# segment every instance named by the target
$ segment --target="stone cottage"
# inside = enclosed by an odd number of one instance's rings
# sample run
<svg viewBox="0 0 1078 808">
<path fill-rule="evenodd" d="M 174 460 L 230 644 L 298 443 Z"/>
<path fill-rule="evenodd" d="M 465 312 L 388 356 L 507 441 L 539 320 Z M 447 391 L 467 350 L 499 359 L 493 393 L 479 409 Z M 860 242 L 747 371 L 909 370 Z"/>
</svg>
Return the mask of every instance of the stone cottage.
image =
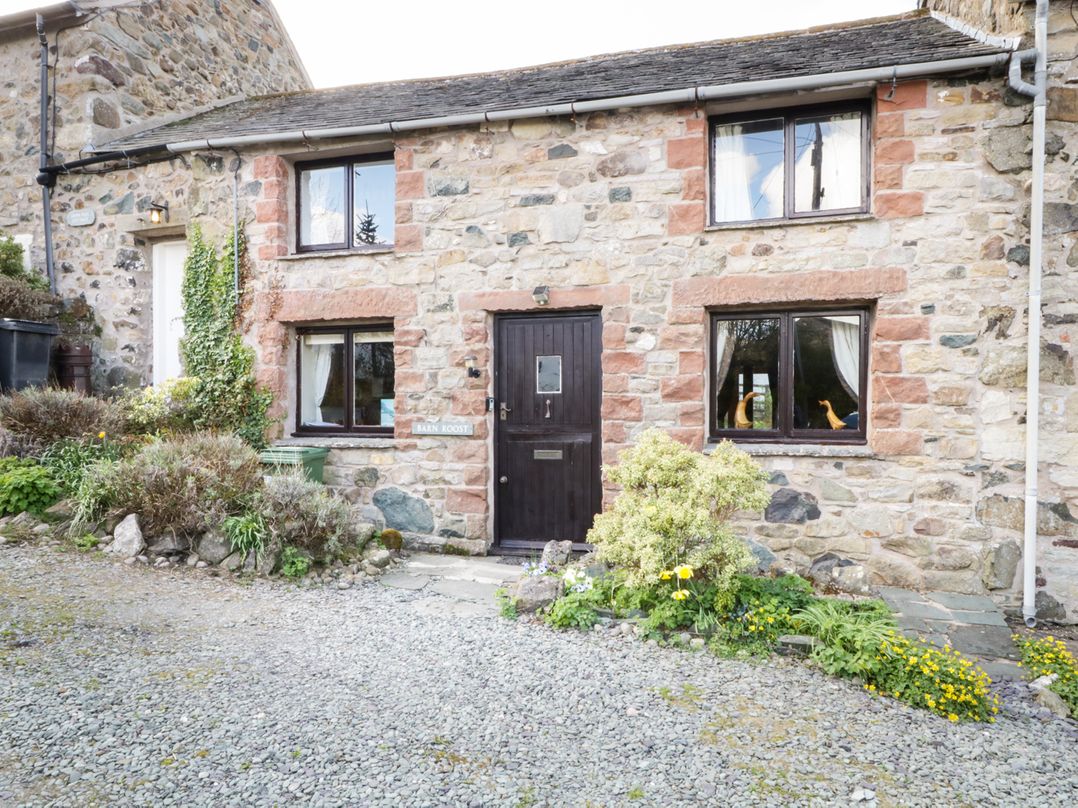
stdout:
<svg viewBox="0 0 1078 808">
<path fill-rule="evenodd" d="M 44 269 L 45 257 L 41 189 L 38 184 L 40 103 L 40 43 L 35 27 L 37 14 L 42 16 L 49 57 L 48 153 L 55 164 L 86 157 L 87 144 L 108 141 L 129 128 L 163 123 L 244 96 L 309 89 L 312 84 L 285 29 L 269 0 L 154 0 L 134 3 L 127 0 L 77 0 L 0 18 L 0 230 L 21 242 L 34 265 Z M 53 194 L 52 215 L 59 291 L 72 298 L 84 297 L 97 308 L 99 385 L 138 384 L 154 360 L 150 338 L 154 314 L 150 265 L 155 243 L 159 263 L 177 257 L 177 249 L 160 240 L 169 230 L 156 229 L 153 243 L 138 235 L 164 185 L 170 183 L 170 198 L 182 197 L 184 215 L 211 215 L 198 190 L 199 179 L 225 174 L 224 155 L 186 155 L 170 164 L 169 177 L 156 174 L 152 191 L 142 189 L 135 161 L 128 161 L 106 174 L 68 173 L 58 178 Z M 174 311 L 157 311 L 159 323 L 175 321 Z M 172 229 L 171 239 L 185 237 L 182 224 Z M 158 363 L 178 360 L 159 351 Z"/>
<path fill-rule="evenodd" d="M 1031 3 L 938 1 L 912 14 L 794 33 L 637 51 L 493 74 L 347 87 L 252 98 L 130 133 L 94 133 L 95 169 L 60 168 L 54 215 L 65 291 L 85 294 L 106 329 L 99 350 L 102 371 L 146 382 L 162 377 L 153 357 L 175 337 L 147 319 L 170 261 L 154 249 L 194 222 L 219 233 L 232 226 L 234 174 L 237 212 L 249 242 L 251 273 L 242 291 L 244 335 L 257 352 L 259 378 L 274 394 L 280 443 L 330 447 L 328 480 L 417 544 L 471 552 L 529 550 L 554 537 L 583 541 L 592 516 L 610 496 L 599 469 L 651 425 L 701 450 L 731 438 L 770 470 L 774 497 L 766 513 L 744 523 L 762 555 L 802 570 L 828 552 L 863 565 L 876 583 L 992 594 L 1014 607 L 1021 589 L 1030 231 L 1032 103 L 1008 85 L 1008 67 L 1031 42 Z M 1078 29 L 1065 7 L 1050 15 L 1040 397 L 1037 605 L 1041 618 L 1078 619 L 1078 404 L 1072 347 L 1078 332 L 1078 188 L 1071 179 L 1078 142 Z M 126 196 L 169 209 L 159 229 L 115 207 Z M 62 224 L 67 209 L 93 209 L 97 226 L 77 231 Z"/>
</svg>

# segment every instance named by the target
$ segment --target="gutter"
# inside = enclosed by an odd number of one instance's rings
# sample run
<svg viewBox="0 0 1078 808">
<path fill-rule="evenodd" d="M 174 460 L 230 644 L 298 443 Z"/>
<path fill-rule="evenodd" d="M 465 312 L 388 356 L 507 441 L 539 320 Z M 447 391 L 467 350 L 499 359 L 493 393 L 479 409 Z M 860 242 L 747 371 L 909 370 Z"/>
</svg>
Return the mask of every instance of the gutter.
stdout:
<svg viewBox="0 0 1078 808">
<path fill-rule="evenodd" d="M 1040 352 L 1043 249 L 1043 229 L 1047 80 L 1047 31 L 1049 0 L 1037 0 L 1034 21 L 1035 49 L 1013 53 L 1009 68 L 1009 84 L 1015 91 L 1034 98 L 1033 116 L 1029 286 L 1028 294 L 1027 383 L 1023 552 L 1023 618 L 1028 627 L 1036 626 L 1036 571 L 1038 536 L 1037 531 L 1039 472 Z M 1033 84 L 1024 81 L 1021 76 L 1022 63 L 1035 59 Z"/>
<path fill-rule="evenodd" d="M 1000 53 L 974 56 L 931 62 L 913 63 L 812 75 L 696 87 L 660 92 L 563 103 L 559 104 L 470 113 L 345 127 L 289 130 L 216 138 L 180 141 L 138 149 L 143 152 L 159 148 L 175 153 L 290 142 L 303 143 L 314 140 L 388 134 L 426 129 L 470 125 L 507 120 L 570 115 L 615 109 L 685 103 L 690 104 L 760 94 L 819 89 L 866 82 L 889 82 L 895 80 L 994 67 L 1008 62 L 1012 56 L 1012 50 Z M 110 158 L 88 158 L 100 162 Z"/>
</svg>

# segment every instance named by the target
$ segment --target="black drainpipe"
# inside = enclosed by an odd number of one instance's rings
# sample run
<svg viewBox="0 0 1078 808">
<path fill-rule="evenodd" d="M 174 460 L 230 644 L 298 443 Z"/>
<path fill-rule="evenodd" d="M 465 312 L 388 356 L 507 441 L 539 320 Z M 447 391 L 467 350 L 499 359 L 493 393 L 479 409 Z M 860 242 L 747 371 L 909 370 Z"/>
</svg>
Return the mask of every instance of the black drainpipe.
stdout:
<svg viewBox="0 0 1078 808">
<path fill-rule="evenodd" d="M 50 290 L 54 295 L 57 291 L 54 262 L 51 213 L 51 189 L 55 182 L 55 174 L 47 170 L 49 166 L 48 141 L 48 112 L 49 106 L 48 83 L 48 43 L 45 33 L 45 25 L 43 15 L 36 14 L 36 26 L 40 47 L 40 146 L 39 173 L 36 180 L 42 187 L 43 221 L 46 262 L 46 269 Z"/>
</svg>

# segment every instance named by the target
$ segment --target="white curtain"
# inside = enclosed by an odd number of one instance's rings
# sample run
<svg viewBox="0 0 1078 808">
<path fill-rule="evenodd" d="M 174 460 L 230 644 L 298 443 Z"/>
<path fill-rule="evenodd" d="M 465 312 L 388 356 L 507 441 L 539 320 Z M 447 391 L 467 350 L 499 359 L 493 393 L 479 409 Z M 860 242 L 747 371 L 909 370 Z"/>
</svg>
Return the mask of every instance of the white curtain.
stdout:
<svg viewBox="0 0 1078 808">
<path fill-rule="evenodd" d="M 861 118 L 858 112 L 818 122 L 822 139 L 820 167 L 820 185 L 822 193 L 818 210 L 832 210 L 858 207 L 862 202 L 861 151 Z M 800 212 L 813 211 L 814 168 L 812 164 L 813 149 L 810 145 L 798 157 L 795 169 L 795 209 Z M 799 150 L 807 137 L 815 138 L 815 123 L 799 123 L 797 125 L 797 142 Z"/>
<path fill-rule="evenodd" d="M 307 335 L 304 339 L 304 354 L 302 358 L 302 367 L 301 380 L 303 396 L 301 418 L 304 424 L 317 425 L 326 424 L 322 411 L 322 403 L 325 397 L 332 368 L 332 363 L 335 346 L 343 344 L 343 336 L 339 335 Z"/>
<path fill-rule="evenodd" d="M 859 336 L 860 322 L 858 316 L 832 316 L 826 318 L 830 324 L 831 334 L 832 356 L 842 384 L 847 393 L 856 401 L 858 397 L 859 382 L 860 344 Z"/>
<path fill-rule="evenodd" d="M 735 341 L 733 337 L 734 327 L 734 321 L 718 321 L 715 330 L 715 346 L 716 374 L 714 378 L 713 401 L 717 403 L 723 386 L 730 368 L 735 347 Z M 726 416 L 720 412 L 720 419 Z M 735 385 L 735 397 L 738 392 Z"/>
<path fill-rule="evenodd" d="M 714 169 L 714 194 L 715 206 L 714 217 L 717 222 L 734 222 L 752 219 L 751 181 L 757 159 L 745 152 L 744 126 L 735 124 L 718 126 L 715 131 L 713 161 Z"/>
</svg>

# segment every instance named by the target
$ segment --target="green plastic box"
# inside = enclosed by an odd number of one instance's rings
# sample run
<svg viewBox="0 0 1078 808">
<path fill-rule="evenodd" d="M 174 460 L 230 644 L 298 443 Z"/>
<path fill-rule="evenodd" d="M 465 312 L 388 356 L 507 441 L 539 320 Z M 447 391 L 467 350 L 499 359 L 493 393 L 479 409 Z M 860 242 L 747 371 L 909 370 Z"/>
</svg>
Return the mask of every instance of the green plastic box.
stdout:
<svg viewBox="0 0 1078 808">
<path fill-rule="evenodd" d="M 279 446 L 264 449 L 260 454 L 261 463 L 268 468 L 269 473 L 273 473 L 302 467 L 307 478 L 320 483 L 324 483 L 323 475 L 325 461 L 330 449 L 318 447 Z"/>
</svg>

